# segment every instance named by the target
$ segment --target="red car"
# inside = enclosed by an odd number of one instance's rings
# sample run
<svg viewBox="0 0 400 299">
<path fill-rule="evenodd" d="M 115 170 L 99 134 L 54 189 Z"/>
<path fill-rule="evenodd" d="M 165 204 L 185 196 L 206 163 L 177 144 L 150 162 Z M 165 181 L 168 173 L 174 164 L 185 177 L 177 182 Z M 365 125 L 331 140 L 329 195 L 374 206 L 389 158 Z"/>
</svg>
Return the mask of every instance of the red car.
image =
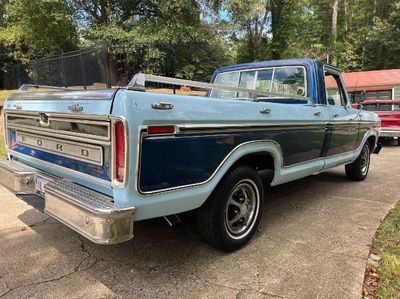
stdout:
<svg viewBox="0 0 400 299">
<path fill-rule="evenodd" d="M 379 138 L 397 139 L 397 144 L 400 145 L 400 100 L 365 100 L 362 104 L 364 110 L 371 111 L 375 112 L 381 120 L 381 129 Z"/>
</svg>

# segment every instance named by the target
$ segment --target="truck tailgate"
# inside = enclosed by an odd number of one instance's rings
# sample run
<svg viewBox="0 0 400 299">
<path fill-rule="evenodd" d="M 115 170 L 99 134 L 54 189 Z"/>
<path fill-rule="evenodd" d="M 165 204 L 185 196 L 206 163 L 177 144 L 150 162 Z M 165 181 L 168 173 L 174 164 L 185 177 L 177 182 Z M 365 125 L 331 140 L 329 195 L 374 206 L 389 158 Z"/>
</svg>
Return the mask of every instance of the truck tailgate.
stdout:
<svg viewBox="0 0 400 299">
<path fill-rule="evenodd" d="M 4 105 L 4 109 L 8 110 L 27 111 L 53 112 L 64 113 L 74 113 L 87 114 L 108 115 L 110 112 L 113 98 L 116 91 L 111 89 L 107 90 L 79 91 L 57 91 L 35 92 L 16 92 L 8 97 Z"/>
<path fill-rule="evenodd" d="M 95 91 L 68 91 L 34 92 L 17 92 L 9 97 L 5 104 L 7 150 L 12 158 L 57 176 L 66 177 L 85 185 L 90 184 L 92 188 L 106 192 L 104 186 L 110 186 L 111 177 L 112 123 L 109 116 L 115 91 L 111 90 Z"/>
</svg>

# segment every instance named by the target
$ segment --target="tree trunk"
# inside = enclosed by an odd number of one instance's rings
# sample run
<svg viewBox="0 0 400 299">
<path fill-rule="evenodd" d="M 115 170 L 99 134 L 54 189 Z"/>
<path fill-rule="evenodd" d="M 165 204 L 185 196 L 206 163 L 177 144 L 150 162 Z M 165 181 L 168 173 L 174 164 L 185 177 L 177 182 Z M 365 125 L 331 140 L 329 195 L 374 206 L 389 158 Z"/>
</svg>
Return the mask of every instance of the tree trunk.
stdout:
<svg viewBox="0 0 400 299">
<path fill-rule="evenodd" d="M 348 4 L 347 0 L 344 0 L 344 4 L 345 18 L 345 29 L 347 35 L 348 27 Z"/>
<path fill-rule="evenodd" d="M 332 36 L 331 51 L 331 59 L 330 63 L 335 65 L 337 63 L 335 55 L 335 51 L 337 38 L 338 28 L 337 24 L 338 20 L 339 0 L 334 0 L 333 6 L 332 17 L 332 28 L 331 32 Z"/>
<path fill-rule="evenodd" d="M 109 0 L 104 0 L 100 1 L 100 19 L 101 25 L 108 26 L 109 24 L 109 20 L 110 6 L 111 4 Z"/>
<path fill-rule="evenodd" d="M 282 36 L 281 31 L 282 23 L 283 1 L 278 0 L 275 0 L 271 1 L 271 12 L 272 16 L 271 20 L 272 42 L 272 59 L 281 59 L 282 57 L 282 51 L 284 47 L 282 43 L 284 37 Z"/>
<path fill-rule="evenodd" d="M 339 4 L 339 0 L 334 0 L 332 16 L 332 33 L 333 43 L 335 43 L 337 38 L 337 30 L 338 14 Z"/>
</svg>

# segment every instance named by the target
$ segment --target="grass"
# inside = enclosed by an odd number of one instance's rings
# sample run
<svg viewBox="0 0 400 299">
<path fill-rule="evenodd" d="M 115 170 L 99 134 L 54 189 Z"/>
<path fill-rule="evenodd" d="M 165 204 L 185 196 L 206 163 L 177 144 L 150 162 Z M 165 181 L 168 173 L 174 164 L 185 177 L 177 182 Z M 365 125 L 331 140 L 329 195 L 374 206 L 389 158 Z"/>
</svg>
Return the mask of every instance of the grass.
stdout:
<svg viewBox="0 0 400 299">
<path fill-rule="evenodd" d="M 373 242 L 372 252 L 380 256 L 380 261 L 377 272 L 379 278 L 377 292 L 376 294 L 377 298 L 400 298 L 400 203 L 395 206 L 395 207 L 389 214 L 381 225 Z"/>
<path fill-rule="evenodd" d="M 400 257 L 395 255 L 389 254 L 381 254 L 381 262 L 379 268 L 379 280 L 377 296 L 379 298 L 400 298 Z"/>
<path fill-rule="evenodd" d="M 207 93 L 204 91 L 200 91 L 192 90 L 184 88 L 180 88 L 175 90 L 176 94 L 181 95 L 190 95 L 199 96 L 203 96 Z M 164 93 L 169 94 L 173 94 L 173 89 L 163 88 L 158 88 L 156 89 L 146 89 L 146 91 L 151 92 Z"/>
<path fill-rule="evenodd" d="M 6 159 L 6 153 L 4 141 L 4 136 L 0 134 L 0 158 L 2 159 Z"/>
<path fill-rule="evenodd" d="M 0 103 L 3 103 L 4 101 L 7 97 L 9 95 L 14 92 L 16 91 L 14 90 L 0 90 Z"/>
</svg>

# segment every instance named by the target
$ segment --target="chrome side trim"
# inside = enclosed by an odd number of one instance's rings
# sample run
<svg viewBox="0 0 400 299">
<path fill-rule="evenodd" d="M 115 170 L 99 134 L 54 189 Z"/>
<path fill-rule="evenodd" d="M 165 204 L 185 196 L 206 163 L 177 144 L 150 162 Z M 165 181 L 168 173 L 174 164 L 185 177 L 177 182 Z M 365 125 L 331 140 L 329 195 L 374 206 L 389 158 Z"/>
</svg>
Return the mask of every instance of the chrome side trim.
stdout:
<svg viewBox="0 0 400 299">
<path fill-rule="evenodd" d="M 109 119 L 108 115 L 85 114 L 64 113 L 54 112 L 53 112 L 46 112 L 46 114 L 50 117 L 69 118 L 73 119 L 88 120 L 101 120 L 108 121 Z M 39 116 L 39 113 L 43 113 L 43 110 L 42 112 L 38 111 L 18 111 L 7 109 L 3 111 L 8 114 L 15 114 L 20 115 L 18 114 L 30 115 Z"/>
<path fill-rule="evenodd" d="M 143 140 L 146 136 L 147 125 L 140 125 L 138 131 L 138 139 L 139 137 L 137 152 L 137 160 L 135 174 L 135 190 L 140 194 L 146 196 L 161 193 L 169 192 L 186 188 L 200 186 L 205 184 L 212 180 L 229 157 L 239 148 L 245 145 L 262 142 L 275 144 L 274 145 L 278 148 L 282 163 L 283 162 L 283 152 L 279 144 L 275 141 L 267 139 L 268 140 L 259 140 L 249 141 L 238 145 L 226 156 L 213 173 L 208 179 L 202 182 L 191 184 L 168 188 L 151 191 L 142 191 L 140 188 L 140 177 L 142 144 Z M 356 153 L 359 149 L 356 150 L 334 155 L 327 157 L 320 157 L 302 162 L 297 163 L 286 166 L 282 164 L 278 168 L 285 169 L 289 169 L 293 167 L 306 164 L 312 162 L 333 158 L 338 156 Z M 215 128 L 213 129 L 229 127 L 230 129 L 232 125 L 226 125 L 224 124 L 204 126 L 200 125 L 191 124 L 187 125 L 176 125 L 178 135 L 182 132 L 182 128 L 194 128 L 198 127 Z M 222 132 L 219 130 L 207 130 L 206 133 L 210 133 L 212 132 L 217 133 Z M 367 122 L 375 125 L 380 123 L 378 122 Z M 364 134 L 364 138 L 372 129 L 370 129 Z M 348 122 L 353 126 L 355 122 Z M 243 125 L 235 125 L 237 128 Z M 267 126 L 263 129 L 271 127 Z M 326 126 L 329 123 L 325 123 Z M 288 124 L 289 126 L 294 124 Z"/>
<path fill-rule="evenodd" d="M 235 132 L 260 131 L 271 129 L 273 130 L 284 129 L 300 129 L 319 128 L 323 129 L 327 127 L 351 127 L 358 126 L 359 122 L 349 121 L 345 121 L 341 122 L 306 122 L 302 123 L 298 122 L 261 123 L 227 124 L 162 124 L 168 126 L 175 126 L 176 130 L 175 134 L 179 135 L 181 134 L 208 133 L 223 133 L 231 130 L 235 130 Z M 148 126 L 143 124 L 138 132 L 142 134 L 142 137 L 147 137 L 146 131 Z M 368 126 L 378 126 L 380 122 L 361 122 L 359 123 Z M 159 135 L 151 135 L 155 137 Z"/>
<path fill-rule="evenodd" d="M 307 122 L 302 123 L 296 122 L 289 122 L 281 123 L 283 122 L 275 123 L 269 122 L 267 123 L 255 123 L 233 124 L 177 124 L 178 132 L 180 133 L 197 132 L 201 132 L 205 131 L 210 132 L 219 132 L 227 130 L 245 130 L 250 131 L 254 130 L 277 129 L 283 128 L 288 129 L 298 129 L 299 127 L 310 128 L 323 128 L 327 125 L 323 122 Z"/>
</svg>

